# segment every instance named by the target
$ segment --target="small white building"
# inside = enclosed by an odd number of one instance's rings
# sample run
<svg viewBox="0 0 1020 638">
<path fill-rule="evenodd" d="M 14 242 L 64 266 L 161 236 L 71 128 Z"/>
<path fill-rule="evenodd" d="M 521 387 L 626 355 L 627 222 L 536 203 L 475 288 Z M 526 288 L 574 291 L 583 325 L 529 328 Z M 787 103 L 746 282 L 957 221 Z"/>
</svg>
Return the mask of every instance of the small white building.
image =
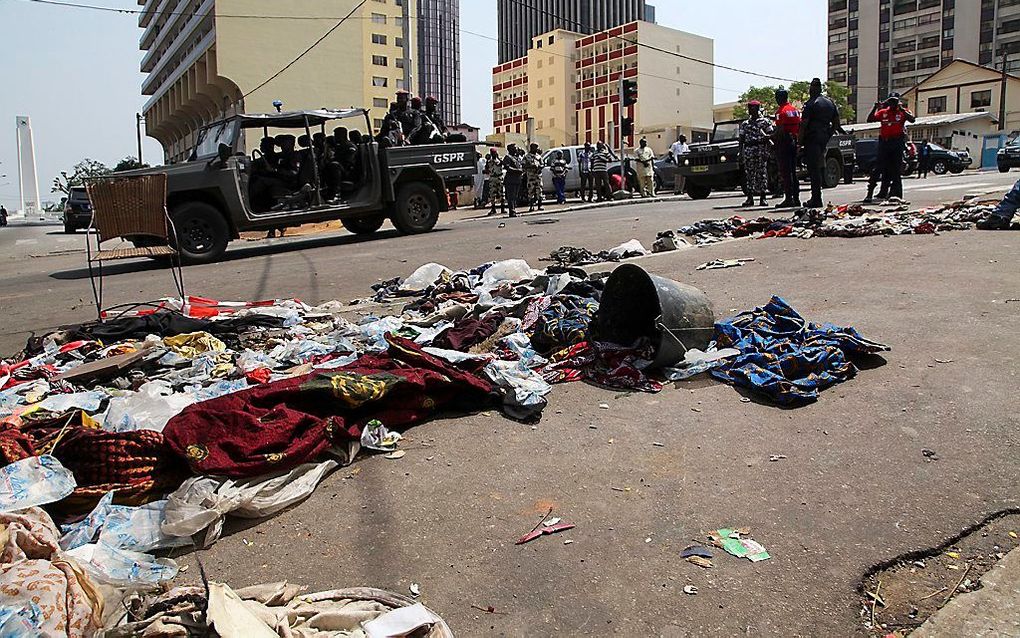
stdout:
<svg viewBox="0 0 1020 638">
<path fill-rule="evenodd" d="M 918 117 L 914 123 L 907 126 L 907 136 L 913 142 L 930 141 L 949 149 L 967 150 L 975 161 L 974 167 L 979 165 L 985 136 L 998 133 L 998 119 L 989 112 L 972 112 L 968 113 L 932 115 Z M 845 124 L 843 127 L 848 133 L 852 132 L 858 139 L 873 139 L 879 136 L 880 123 Z"/>
</svg>

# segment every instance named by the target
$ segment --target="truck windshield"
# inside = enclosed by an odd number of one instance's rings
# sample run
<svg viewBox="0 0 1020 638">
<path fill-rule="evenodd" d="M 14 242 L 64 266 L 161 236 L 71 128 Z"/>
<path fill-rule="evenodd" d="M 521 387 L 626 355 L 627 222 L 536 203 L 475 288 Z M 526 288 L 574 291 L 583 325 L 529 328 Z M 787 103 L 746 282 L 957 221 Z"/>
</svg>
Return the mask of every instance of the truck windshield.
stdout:
<svg viewBox="0 0 1020 638">
<path fill-rule="evenodd" d="M 195 160 L 216 156 L 220 144 L 225 144 L 233 148 L 234 140 L 238 122 L 228 121 L 214 125 L 202 130 L 199 134 L 197 144 L 192 156 Z"/>
<path fill-rule="evenodd" d="M 712 141 L 714 143 L 737 140 L 739 137 L 739 123 L 734 122 L 732 123 L 718 124 L 713 132 Z"/>
</svg>

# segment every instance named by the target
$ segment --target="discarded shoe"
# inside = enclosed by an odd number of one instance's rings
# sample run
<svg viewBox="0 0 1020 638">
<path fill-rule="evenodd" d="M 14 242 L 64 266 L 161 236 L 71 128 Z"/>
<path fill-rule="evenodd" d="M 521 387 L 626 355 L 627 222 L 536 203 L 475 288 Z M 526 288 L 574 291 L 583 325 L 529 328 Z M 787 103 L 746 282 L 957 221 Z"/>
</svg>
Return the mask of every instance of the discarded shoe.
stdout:
<svg viewBox="0 0 1020 638">
<path fill-rule="evenodd" d="M 993 215 L 976 223 L 976 227 L 981 230 L 1009 230 L 1011 227 L 1011 221 L 999 216 Z"/>
</svg>

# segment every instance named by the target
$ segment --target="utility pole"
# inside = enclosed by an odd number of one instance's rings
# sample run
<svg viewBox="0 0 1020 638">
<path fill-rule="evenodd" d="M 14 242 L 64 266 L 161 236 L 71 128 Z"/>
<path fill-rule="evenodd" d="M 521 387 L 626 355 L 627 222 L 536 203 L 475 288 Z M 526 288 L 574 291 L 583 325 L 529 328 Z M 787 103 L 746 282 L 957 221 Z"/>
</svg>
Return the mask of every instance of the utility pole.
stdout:
<svg viewBox="0 0 1020 638">
<path fill-rule="evenodd" d="M 145 119 L 142 114 L 136 114 L 136 129 L 137 151 L 137 157 L 139 164 L 143 164 L 142 149 L 142 137 L 141 128 Z"/>
<path fill-rule="evenodd" d="M 619 132 L 619 157 L 621 170 L 620 175 L 622 180 L 624 191 L 629 187 L 626 170 L 626 164 L 624 160 L 624 150 L 625 146 L 623 121 L 625 117 L 624 72 L 624 68 L 621 68 L 618 85 L 618 96 L 619 112 L 616 124 L 617 131 Z"/>
<path fill-rule="evenodd" d="M 1002 54 L 1001 69 L 1002 74 L 1001 83 L 999 111 L 999 130 L 1004 131 L 1006 127 L 1006 117 L 1007 111 L 1006 107 L 1008 74 L 1007 71 L 1007 53 L 1004 47 Z"/>
</svg>

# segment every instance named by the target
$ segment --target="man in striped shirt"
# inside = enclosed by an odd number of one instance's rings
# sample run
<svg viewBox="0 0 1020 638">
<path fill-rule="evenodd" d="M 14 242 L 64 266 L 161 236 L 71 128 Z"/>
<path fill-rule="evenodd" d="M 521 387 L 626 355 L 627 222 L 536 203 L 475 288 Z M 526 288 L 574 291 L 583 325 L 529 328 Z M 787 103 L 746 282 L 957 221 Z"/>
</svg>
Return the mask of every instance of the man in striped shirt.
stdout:
<svg viewBox="0 0 1020 638">
<path fill-rule="evenodd" d="M 596 150 L 591 159 L 591 166 L 594 177 L 595 187 L 597 195 L 597 201 L 601 202 L 612 198 L 613 190 L 609 179 L 608 170 L 608 165 L 612 158 L 605 144 L 601 140 L 596 145 Z"/>
</svg>

